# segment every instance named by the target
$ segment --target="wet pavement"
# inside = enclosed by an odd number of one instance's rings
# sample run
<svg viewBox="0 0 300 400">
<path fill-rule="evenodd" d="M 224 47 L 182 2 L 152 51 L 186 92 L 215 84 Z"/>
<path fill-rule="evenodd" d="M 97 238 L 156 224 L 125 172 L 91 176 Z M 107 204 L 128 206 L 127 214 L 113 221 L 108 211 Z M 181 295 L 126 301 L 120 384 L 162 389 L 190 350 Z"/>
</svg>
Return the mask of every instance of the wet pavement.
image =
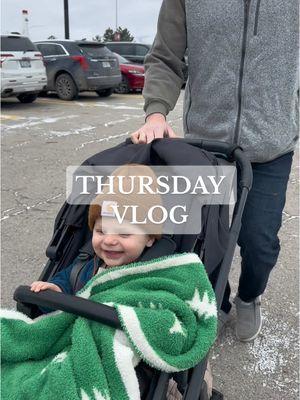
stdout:
<svg viewBox="0 0 300 400">
<path fill-rule="evenodd" d="M 121 95 L 115 94 L 103 100 L 96 95 L 88 93 L 71 102 L 60 101 L 55 95 L 39 98 L 33 104 L 21 104 L 15 99 L 4 99 L 2 106 L 2 236 L 2 284 L 2 306 L 8 308 L 14 307 L 12 296 L 15 288 L 21 284 L 28 284 L 37 278 L 46 260 L 45 249 L 52 235 L 54 219 L 65 198 L 65 173 L 67 166 L 80 164 L 87 158 L 95 153 L 116 145 L 121 142 L 142 125 L 144 118 L 142 109 L 143 101 L 141 94 Z M 299 260 L 299 153 L 297 149 L 291 174 L 286 205 L 283 215 L 283 224 L 280 234 L 282 250 L 262 302 L 264 321 L 261 335 L 252 343 L 241 343 L 236 340 L 234 334 L 235 313 L 233 308 L 231 320 L 212 351 L 211 356 L 215 387 L 222 391 L 226 400 L 293 400 L 298 398 L 298 361 L 299 274 L 298 270 Z M 175 109 L 168 117 L 173 129 L 181 135 L 183 92 Z M 232 265 L 231 280 L 234 294 L 237 286 L 239 267 L 239 257 L 237 251 Z"/>
</svg>

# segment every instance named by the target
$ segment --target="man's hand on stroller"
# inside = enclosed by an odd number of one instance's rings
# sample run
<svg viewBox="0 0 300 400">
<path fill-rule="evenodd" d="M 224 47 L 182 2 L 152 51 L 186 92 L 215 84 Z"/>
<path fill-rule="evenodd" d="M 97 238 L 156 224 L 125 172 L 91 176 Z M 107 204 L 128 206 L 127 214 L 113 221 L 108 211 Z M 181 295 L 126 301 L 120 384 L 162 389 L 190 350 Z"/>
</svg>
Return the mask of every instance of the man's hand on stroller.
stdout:
<svg viewBox="0 0 300 400">
<path fill-rule="evenodd" d="M 40 281 L 36 281 L 31 284 L 31 291 L 36 292 L 38 292 L 49 289 L 58 292 L 62 292 L 61 288 L 53 283 Z"/>
<path fill-rule="evenodd" d="M 176 138 L 177 136 L 171 127 L 167 123 L 163 114 L 159 113 L 155 113 L 149 115 L 146 120 L 146 123 L 139 129 L 135 132 L 131 134 L 131 139 L 134 144 L 144 144 L 152 142 L 155 139 L 168 137 L 172 138 Z"/>
</svg>

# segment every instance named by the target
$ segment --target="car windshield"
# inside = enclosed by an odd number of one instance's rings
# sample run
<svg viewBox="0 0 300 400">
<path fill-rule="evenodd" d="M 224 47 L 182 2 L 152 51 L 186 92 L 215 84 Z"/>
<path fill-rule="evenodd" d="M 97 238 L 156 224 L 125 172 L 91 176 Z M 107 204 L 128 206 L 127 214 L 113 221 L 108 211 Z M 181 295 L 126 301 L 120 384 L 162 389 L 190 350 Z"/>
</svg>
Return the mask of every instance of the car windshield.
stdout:
<svg viewBox="0 0 300 400">
<path fill-rule="evenodd" d="M 123 57 L 120 55 L 116 53 L 112 53 L 118 58 L 119 63 L 122 64 L 129 64 L 130 62 L 129 60 L 124 57 Z"/>
<path fill-rule="evenodd" d="M 1 36 L 1 51 L 37 51 L 36 47 L 29 39 L 25 37 L 7 36 Z"/>
<path fill-rule="evenodd" d="M 97 58 L 107 57 L 112 56 L 112 53 L 106 46 L 102 45 L 94 45 L 78 44 L 82 52 L 83 53 L 88 56 L 90 57 Z"/>
</svg>

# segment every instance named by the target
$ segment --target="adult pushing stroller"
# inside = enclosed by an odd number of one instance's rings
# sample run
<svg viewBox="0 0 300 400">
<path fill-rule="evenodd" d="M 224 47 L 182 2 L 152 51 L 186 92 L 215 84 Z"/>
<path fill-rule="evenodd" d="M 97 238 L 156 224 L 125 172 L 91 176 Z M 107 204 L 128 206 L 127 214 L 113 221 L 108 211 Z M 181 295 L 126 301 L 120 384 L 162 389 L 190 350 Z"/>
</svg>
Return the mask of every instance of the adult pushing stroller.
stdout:
<svg viewBox="0 0 300 400">
<path fill-rule="evenodd" d="M 135 145 L 129 140 L 115 147 L 93 156 L 86 161 L 83 165 L 119 165 L 133 163 L 151 165 L 217 165 L 225 161 L 237 164 L 239 180 L 239 194 L 230 225 L 228 207 L 220 204 L 202 207 L 202 230 L 197 234 L 175 235 L 165 235 L 153 246 L 143 253 L 141 261 L 145 261 L 175 253 L 194 252 L 202 259 L 215 291 L 218 307 L 220 309 L 240 228 L 243 209 L 252 180 L 251 166 L 239 147 L 218 142 L 176 139 L 153 140 L 149 145 Z M 72 205 L 65 203 L 56 218 L 53 237 L 46 251 L 49 260 L 38 280 L 48 280 L 57 272 L 70 265 L 76 259 L 76 263 L 72 271 L 71 280 L 74 289 L 77 287 L 82 269 L 88 260 L 94 255 L 91 243 L 91 234 L 86 226 L 88 206 L 82 205 Z M 15 291 L 14 298 L 17 302 L 17 309 L 33 318 L 40 314 L 39 306 L 62 310 L 120 329 L 120 323 L 114 308 L 77 297 L 49 291 L 34 293 L 27 286 L 21 286 Z M 151 369 L 149 374 L 147 368 L 140 370 L 147 382 L 142 389 L 142 399 L 165 400 L 169 381 L 172 376 L 185 400 L 208 400 L 204 379 L 207 362 L 207 356 L 203 361 L 191 370 L 172 374 L 161 372 Z M 222 395 L 215 391 L 211 399 L 221 399 Z"/>
</svg>

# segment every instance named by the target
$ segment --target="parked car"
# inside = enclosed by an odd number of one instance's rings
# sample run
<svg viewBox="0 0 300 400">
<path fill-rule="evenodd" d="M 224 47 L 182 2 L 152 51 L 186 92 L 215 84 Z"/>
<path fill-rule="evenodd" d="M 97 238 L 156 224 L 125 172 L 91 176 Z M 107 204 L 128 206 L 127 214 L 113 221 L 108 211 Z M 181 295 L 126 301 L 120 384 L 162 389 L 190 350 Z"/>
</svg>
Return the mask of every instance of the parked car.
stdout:
<svg viewBox="0 0 300 400">
<path fill-rule="evenodd" d="M 136 63 L 142 64 L 144 63 L 144 59 L 146 55 L 149 51 L 151 47 L 151 45 L 147 44 L 132 42 L 124 42 L 118 41 L 120 42 L 106 42 L 105 45 L 112 51 L 124 57 L 130 61 Z"/>
<path fill-rule="evenodd" d="M 122 80 L 120 84 L 115 88 L 115 93 L 128 93 L 131 91 L 135 91 L 142 90 L 144 86 L 144 71 L 145 73 L 144 66 L 139 64 L 135 64 L 131 62 L 125 58 L 121 56 L 116 53 L 114 53 L 118 59 L 122 76 Z"/>
<path fill-rule="evenodd" d="M 11 34 L 7 35 L 1 35 L 1 97 L 16 96 L 21 103 L 31 103 L 37 98 L 37 94 L 46 88 L 47 80 L 46 71 L 41 54 L 29 38 L 18 34 Z"/>
<path fill-rule="evenodd" d="M 105 45 L 112 51 L 124 57 L 130 61 L 135 63 L 144 64 L 145 57 L 151 48 L 150 44 L 139 43 L 133 42 L 124 42 L 118 41 L 120 42 L 106 42 Z M 185 65 L 183 68 L 184 82 L 186 82 L 188 78 L 188 58 L 187 51 L 183 58 Z"/>
<path fill-rule="evenodd" d="M 71 100 L 77 97 L 78 93 L 84 91 L 94 91 L 101 97 L 106 97 L 111 95 L 114 89 L 121 81 L 121 74 L 117 58 L 103 43 L 84 41 L 62 40 L 48 40 L 36 42 L 36 44 L 43 56 L 46 67 L 48 81 L 47 84 L 47 91 L 56 91 L 59 97 L 64 100 Z"/>
</svg>

